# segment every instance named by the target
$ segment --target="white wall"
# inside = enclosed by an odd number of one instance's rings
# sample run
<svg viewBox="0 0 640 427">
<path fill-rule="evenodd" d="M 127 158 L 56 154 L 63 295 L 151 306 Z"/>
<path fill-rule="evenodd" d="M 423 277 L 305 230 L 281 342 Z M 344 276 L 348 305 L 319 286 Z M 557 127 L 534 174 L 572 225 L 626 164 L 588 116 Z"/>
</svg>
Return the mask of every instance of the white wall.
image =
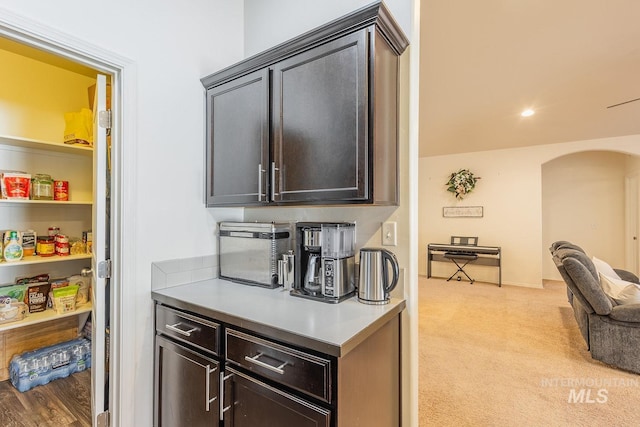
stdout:
<svg viewBox="0 0 640 427">
<path fill-rule="evenodd" d="M 25 18 L 29 23 L 40 24 L 77 40 L 129 59 L 135 71 L 131 92 L 124 94 L 124 100 L 133 100 L 135 123 L 128 123 L 134 137 L 124 141 L 135 161 L 130 172 L 133 179 L 125 184 L 125 202 L 131 215 L 121 220 L 127 233 L 125 245 L 132 256 L 124 261 L 133 275 L 131 283 L 121 283 L 125 297 L 134 300 L 135 313 L 127 313 L 129 323 L 124 327 L 136 330 L 123 345 L 129 350 L 126 369 L 132 374 L 123 379 L 123 425 L 148 426 L 152 424 L 152 366 L 153 344 L 152 302 L 150 296 L 151 262 L 176 258 L 185 258 L 216 253 L 213 229 L 218 211 L 204 209 L 204 198 L 204 96 L 200 78 L 243 58 L 243 5 L 242 1 L 198 0 L 179 2 L 164 0 L 113 0 L 105 4 L 78 0 L 44 1 L 0 0 L 1 16 L 6 19 L 11 15 L 16 22 Z"/>
<path fill-rule="evenodd" d="M 426 274 L 426 245 L 431 242 L 447 242 L 450 236 L 455 234 L 479 236 L 479 245 L 501 246 L 503 253 L 503 283 L 528 286 L 540 287 L 543 278 L 542 269 L 543 259 L 548 257 L 542 232 L 542 165 L 551 160 L 570 153 L 593 150 L 609 150 L 632 154 L 640 154 L 640 135 L 599 139 L 504 150 L 468 153 L 457 155 L 420 158 L 419 241 L 419 274 Z M 468 168 L 481 177 L 475 191 L 461 202 L 455 201 L 444 185 L 450 173 L 461 168 Z M 442 206 L 484 206 L 484 218 L 442 218 Z M 471 269 L 478 281 L 491 281 L 496 279 L 492 269 L 478 266 Z M 436 273 L 446 274 L 451 268 L 444 263 Z"/>
<path fill-rule="evenodd" d="M 327 1 L 305 0 L 244 0 L 245 8 L 245 54 L 249 56 L 256 54 L 330 21 L 352 12 L 357 9 L 371 4 L 373 0 L 333 0 Z M 411 34 L 412 14 L 412 0 L 386 0 L 385 3 L 397 22 L 408 36 Z"/>
</svg>

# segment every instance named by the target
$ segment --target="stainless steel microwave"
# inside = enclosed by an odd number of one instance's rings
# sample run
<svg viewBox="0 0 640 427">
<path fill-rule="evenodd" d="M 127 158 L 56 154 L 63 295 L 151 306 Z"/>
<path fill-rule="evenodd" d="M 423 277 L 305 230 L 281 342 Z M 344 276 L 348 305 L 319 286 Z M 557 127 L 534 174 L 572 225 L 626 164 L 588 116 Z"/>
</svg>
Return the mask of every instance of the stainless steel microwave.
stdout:
<svg viewBox="0 0 640 427">
<path fill-rule="evenodd" d="M 278 260 L 293 247 L 292 225 L 288 223 L 264 222 L 220 222 L 219 227 L 219 277 L 240 283 L 271 288 L 278 287 Z"/>
</svg>

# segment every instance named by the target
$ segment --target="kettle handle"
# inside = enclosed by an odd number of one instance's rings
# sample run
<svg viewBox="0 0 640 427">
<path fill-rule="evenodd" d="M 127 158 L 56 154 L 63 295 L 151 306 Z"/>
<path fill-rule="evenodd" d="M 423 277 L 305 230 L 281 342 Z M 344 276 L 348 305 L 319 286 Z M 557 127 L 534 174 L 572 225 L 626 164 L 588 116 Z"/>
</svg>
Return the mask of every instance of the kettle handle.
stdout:
<svg viewBox="0 0 640 427">
<path fill-rule="evenodd" d="M 385 294 L 389 294 L 396 286 L 399 278 L 399 267 L 396 256 L 391 252 L 385 249 L 383 249 L 381 253 L 383 258 L 383 267 L 384 277 L 387 278 L 388 274 L 387 265 L 390 264 L 392 268 L 393 277 L 391 282 L 384 290 Z"/>
</svg>

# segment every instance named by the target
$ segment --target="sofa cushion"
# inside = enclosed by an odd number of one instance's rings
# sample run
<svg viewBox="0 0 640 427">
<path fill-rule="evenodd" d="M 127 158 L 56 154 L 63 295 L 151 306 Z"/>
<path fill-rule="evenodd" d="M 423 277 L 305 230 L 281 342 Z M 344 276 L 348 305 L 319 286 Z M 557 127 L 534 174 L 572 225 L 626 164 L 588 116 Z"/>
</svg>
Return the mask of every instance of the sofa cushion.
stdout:
<svg viewBox="0 0 640 427">
<path fill-rule="evenodd" d="M 614 268 L 614 270 L 622 280 L 638 284 L 640 284 L 640 279 L 633 273 L 622 269 L 618 269 Z"/>
<path fill-rule="evenodd" d="M 616 279 L 608 276 L 600 272 L 600 281 L 603 291 L 617 303 L 622 305 L 627 304 L 640 303 L 640 286 L 638 284 L 620 279 Z"/>
<path fill-rule="evenodd" d="M 561 262 L 566 273 L 582 296 L 598 315 L 608 315 L 613 307 L 612 302 L 602 289 L 596 269 L 593 263 L 586 254 L 578 250 L 572 249 L 558 249 L 555 254 Z"/>
<path fill-rule="evenodd" d="M 555 250 L 562 249 L 574 249 L 584 253 L 586 252 L 579 246 L 566 241 L 559 241 L 561 242 L 556 242 L 555 246 Z"/>
<path fill-rule="evenodd" d="M 593 256 L 592 261 L 596 269 L 599 274 L 603 274 L 611 278 L 620 279 L 620 277 L 617 273 L 608 263 Z"/>
<path fill-rule="evenodd" d="M 640 323 L 640 303 L 634 303 L 630 304 L 620 305 L 613 308 L 609 316 L 612 319 L 617 321 L 626 322 Z"/>
</svg>

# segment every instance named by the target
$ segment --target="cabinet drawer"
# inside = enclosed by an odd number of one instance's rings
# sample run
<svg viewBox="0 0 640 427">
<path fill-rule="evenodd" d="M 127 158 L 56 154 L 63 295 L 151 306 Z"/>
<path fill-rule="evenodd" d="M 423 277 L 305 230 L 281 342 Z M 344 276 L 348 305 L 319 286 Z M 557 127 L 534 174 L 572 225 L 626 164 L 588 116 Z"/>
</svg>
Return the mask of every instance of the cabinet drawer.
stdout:
<svg viewBox="0 0 640 427">
<path fill-rule="evenodd" d="M 219 334 L 220 326 L 213 322 L 167 307 L 160 305 L 156 305 L 156 330 L 158 334 L 162 334 L 187 343 L 212 353 L 219 356 Z"/>
<path fill-rule="evenodd" d="M 226 357 L 228 362 L 236 364 L 260 375 L 330 403 L 331 399 L 331 360 L 322 358 L 287 347 L 231 329 L 225 329 Z"/>
</svg>

